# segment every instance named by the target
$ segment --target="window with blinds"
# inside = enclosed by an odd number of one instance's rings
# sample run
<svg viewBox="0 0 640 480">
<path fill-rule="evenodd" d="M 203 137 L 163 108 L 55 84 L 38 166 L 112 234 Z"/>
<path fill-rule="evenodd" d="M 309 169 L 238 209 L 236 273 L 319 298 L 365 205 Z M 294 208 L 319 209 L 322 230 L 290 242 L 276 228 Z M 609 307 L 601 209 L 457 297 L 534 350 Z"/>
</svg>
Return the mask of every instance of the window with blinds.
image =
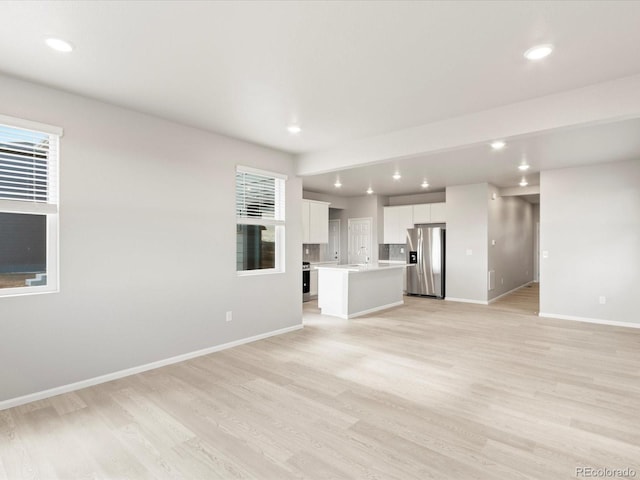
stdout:
<svg viewBox="0 0 640 480">
<path fill-rule="evenodd" d="M 58 167 L 60 128 L 0 115 L 0 297 L 33 293 L 46 293 L 58 291 Z"/>
<path fill-rule="evenodd" d="M 286 177 L 282 175 L 253 169 L 245 167 L 238 167 L 236 171 L 236 206 L 237 232 L 236 236 L 237 256 L 236 254 L 238 274 L 279 272 L 284 271 L 285 186 Z"/>
<path fill-rule="evenodd" d="M 244 171 L 239 168 L 236 173 L 236 217 L 240 219 L 265 219 L 279 221 L 284 221 L 284 178 L 248 171 Z"/>
<path fill-rule="evenodd" d="M 56 180 L 58 149 L 58 136 L 56 135 L 0 125 L 0 199 L 46 203 L 57 203 L 57 184 Z"/>
</svg>

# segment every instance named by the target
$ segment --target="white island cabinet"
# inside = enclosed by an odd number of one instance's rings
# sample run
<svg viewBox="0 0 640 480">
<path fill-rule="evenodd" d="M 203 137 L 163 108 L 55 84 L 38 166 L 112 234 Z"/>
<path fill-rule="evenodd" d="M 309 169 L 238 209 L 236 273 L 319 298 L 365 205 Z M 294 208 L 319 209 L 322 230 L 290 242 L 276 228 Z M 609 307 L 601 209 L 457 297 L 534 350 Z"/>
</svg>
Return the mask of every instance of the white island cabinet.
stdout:
<svg viewBox="0 0 640 480">
<path fill-rule="evenodd" d="M 317 266 L 319 274 L 318 283 L 318 305 L 323 315 L 329 315 L 347 319 L 403 304 L 403 287 L 404 265 L 384 264 L 371 264 L 369 265 L 337 265 Z"/>
</svg>

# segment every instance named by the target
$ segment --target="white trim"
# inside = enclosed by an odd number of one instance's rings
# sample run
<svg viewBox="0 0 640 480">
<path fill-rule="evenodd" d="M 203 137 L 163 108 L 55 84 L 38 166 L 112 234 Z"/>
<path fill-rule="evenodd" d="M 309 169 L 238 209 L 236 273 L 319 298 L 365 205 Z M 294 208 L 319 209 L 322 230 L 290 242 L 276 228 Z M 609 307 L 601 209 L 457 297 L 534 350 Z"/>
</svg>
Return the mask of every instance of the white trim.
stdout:
<svg viewBox="0 0 640 480">
<path fill-rule="evenodd" d="M 404 301 L 402 299 L 401 301 L 395 302 L 388 304 L 376 307 L 358 312 L 347 315 L 349 319 L 375 312 L 386 309 L 394 307 L 403 305 Z"/>
<path fill-rule="evenodd" d="M 505 296 L 510 294 L 535 282 L 529 281 L 509 291 L 489 300 L 487 304 L 490 304 Z"/>
<path fill-rule="evenodd" d="M 268 177 L 272 177 L 284 180 L 288 179 L 288 175 L 270 171 L 258 169 L 251 167 L 244 166 L 240 165 L 236 165 L 236 172 L 249 173 Z"/>
<path fill-rule="evenodd" d="M 347 315 L 334 315 L 345 319 L 349 319 L 365 315 L 382 310 L 402 305 L 405 303 L 402 299 L 401 301 L 395 302 L 365 310 Z"/>
<path fill-rule="evenodd" d="M 58 205 L 50 203 L 36 202 L 24 200 L 14 200 L 0 199 L 0 210 L 4 212 L 14 213 L 35 214 L 53 214 L 58 213 Z"/>
<path fill-rule="evenodd" d="M 285 220 L 277 220 L 265 218 L 245 217 L 236 217 L 236 224 L 243 225 L 258 225 L 281 226 L 285 226 L 286 224 Z"/>
<path fill-rule="evenodd" d="M 64 132 L 63 128 L 42 123 L 23 119 L 0 114 L 0 124 L 10 127 L 15 127 L 17 128 L 31 130 L 43 133 L 56 135 L 62 137 Z"/>
<path fill-rule="evenodd" d="M 21 405 L 40 400 L 107 382 L 177 363 L 256 341 L 270 337 L 295 331 L 304 328 L 303 324 L 299 324 L 250 337 L 203 349 L 183 354 L 154 362 L 96 377 L 34 393 L 2 401 L 0 401 L 0 411 Z"/>
<path fill-rule="evenodd" d="M 539 317 L 556 319 L 574 321 L 613 326 L 633 328 L 640 328 L 640 323 L 624 322 L 599 319 L 584 317 L 557 314 L 540 312 L 538 315 Z"/>
<path fill-rule="evenodd" d="M 265 275 L 282 273 L 286 273 L 285 272 L 284 268 L 267 268 L 263 269 L 245 270 L 236 271 L 238 277 L 245 277 Z"/>
<path fill-rule="evenodd" d="M 489 302 L 469 299 L 459 298 L 449 297 L 445 297 L 444 300 L 449 301 L 474 304 L 487 305 L 489 304 Z"/>
</svg>

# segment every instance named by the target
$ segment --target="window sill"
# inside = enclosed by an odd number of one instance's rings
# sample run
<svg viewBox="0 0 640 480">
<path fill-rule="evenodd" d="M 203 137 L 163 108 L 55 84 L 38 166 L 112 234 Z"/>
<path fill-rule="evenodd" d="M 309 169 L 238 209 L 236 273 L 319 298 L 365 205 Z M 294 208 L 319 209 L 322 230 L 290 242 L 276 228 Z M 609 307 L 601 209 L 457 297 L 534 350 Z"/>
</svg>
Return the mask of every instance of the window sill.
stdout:
<svg viewBox="0 0 640 480">
<path fill-rule="evenodd" d="M 38 287 L 29 287 L 25 288 L 8 288 L 0 290 L 0 298 L 10 297 L 27 296 L 59 293 L 61 291 L 57 288 L 49 288 L 35 289 Z"/>
<path fill-rule="evenodd" d="M 267 275 L 270 275 L 284 273 L 286 272 L 282 269 L 261 269 L 257 270 L 237 271 L 237 277 L 243 277 Z"/>
</svg>

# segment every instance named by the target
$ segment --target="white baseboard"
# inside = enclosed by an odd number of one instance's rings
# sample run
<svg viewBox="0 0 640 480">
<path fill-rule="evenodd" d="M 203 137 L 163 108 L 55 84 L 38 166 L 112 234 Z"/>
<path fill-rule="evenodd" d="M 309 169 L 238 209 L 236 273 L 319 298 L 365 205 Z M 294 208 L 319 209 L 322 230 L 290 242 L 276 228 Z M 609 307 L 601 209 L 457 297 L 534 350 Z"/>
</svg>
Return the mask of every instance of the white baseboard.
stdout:
<svg viewBox="0 0 640 480">
<path fill-rule="evenodd" d="M 489 300 L 487 304 L 490 304 L 498 300 L 503 297 L 512 293 L 533 283 L 534 283 L 532 280 L 510 290 L 509 291 Z"/>
<path fill-rule="evenodd" d="M 380 306 L 351 314 L 343 318 L 347 318 L 349 319 L 365 315 L 386 309 L 402 305 L 405 303 L 402 299 L 401 301 L 395 302 L 381 306 Z"/>
<path fill-rule="evenodd" d="M 449 297 L 445 297 L 444 300 L 449 301 L 464 303 L 477 304 L 484 305 L 488 305 L 488 301 L 483 301 L 468 299 Z"/>
<path fill-rule="evenodd" d="M 614 326 L 632 328 L 640 328 L 640 323 L 624 322 L 599 319 L 575 316 L 557 314 L 540 312 L 538 315 L 540 317 L 574 321 Z"/>
<path fill-rule="evenodd" d="M 238 346 L 270 337 L 287 333 L 304 328 L 302 324 L 293 326 L 226 343 L 187 353 L 161 360 L 96 377 L 34 393 L 11 399 L 0 401 L 0 411 L 36 401 L 96 385 L 173 364 Z"/>
</svg>

